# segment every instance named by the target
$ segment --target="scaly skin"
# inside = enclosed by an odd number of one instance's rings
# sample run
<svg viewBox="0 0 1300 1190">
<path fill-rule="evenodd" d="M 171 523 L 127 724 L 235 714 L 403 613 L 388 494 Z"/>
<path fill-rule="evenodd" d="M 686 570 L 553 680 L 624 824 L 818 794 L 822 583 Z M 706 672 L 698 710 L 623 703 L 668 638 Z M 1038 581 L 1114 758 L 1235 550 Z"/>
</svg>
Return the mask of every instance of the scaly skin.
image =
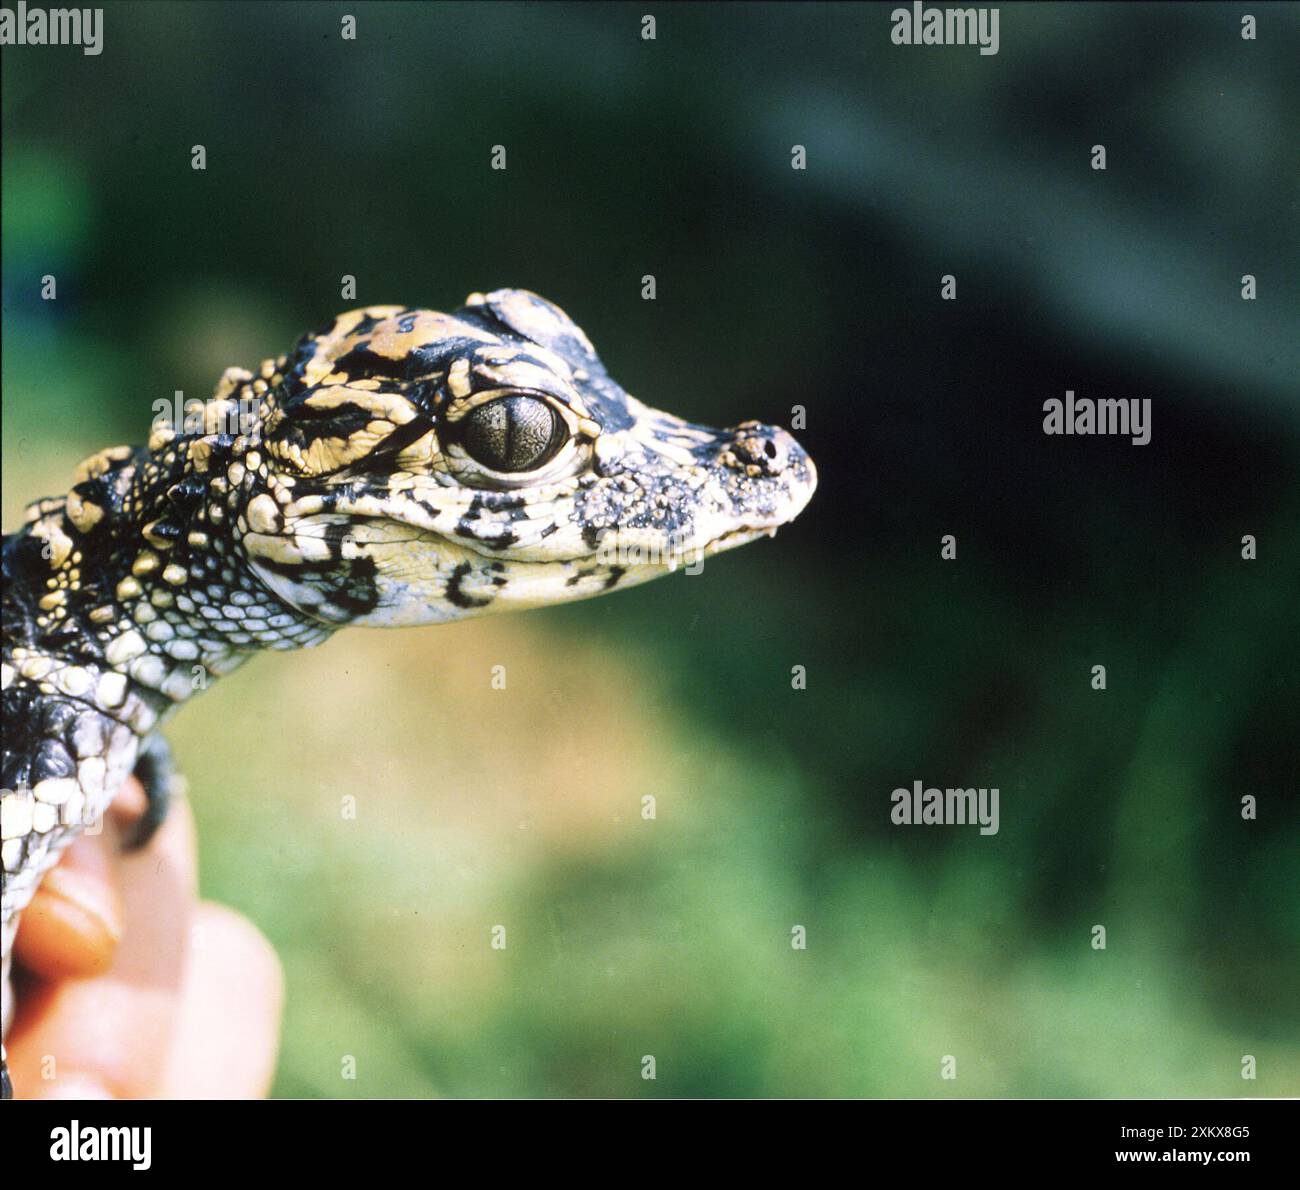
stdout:
<svg viewBox="0 0 1300 1190">
<path fill-rule="evenodd" d="M 772 532 L 801 512 L 816 484 L 813 463 L 785 431 L 749 421 L 725 432 L 694 425 L 641 404 L 611 380 L 582 330 L 558 308 L 525 290 L 474 294 L 453 314 L 374 306 L 344 314 L 253 374 L 229 368 L 212 398 L 181 425 L 157 424 L 146 448 L 113 447 L 82 462 L 68 495 L 30 505 L 26 526 L 4 539 L 2 851 L 0 914 L 5 1025 L 11 1015 L 10 954 L 19 916 L 62 848 L 103 812 L 133 770 L 143 778 L 152 805 L 139 841 L 162 819 L 171 769 L 160 725 L 193 694 L 258 651 L 317 645 L 345 625 L 414 625 L 568 601 L 645 581 L 685 563 Z"/>
</svg>

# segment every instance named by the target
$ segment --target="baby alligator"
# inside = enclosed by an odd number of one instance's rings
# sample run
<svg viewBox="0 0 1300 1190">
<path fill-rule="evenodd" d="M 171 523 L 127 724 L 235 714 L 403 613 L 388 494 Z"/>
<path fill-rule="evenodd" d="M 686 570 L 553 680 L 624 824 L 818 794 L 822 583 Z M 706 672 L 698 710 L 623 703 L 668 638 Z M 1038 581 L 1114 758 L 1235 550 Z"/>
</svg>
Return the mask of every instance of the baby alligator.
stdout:
<svg viewBox="0 0 1300 1190">
<path fill-rule="evenodd" d="M 79 830 L 97 821 L 130 773 L 140 777 L 149 803 L 132 842 L 142 844 L 163 819 L 173 772 L 161 725 L 190 696 L 258 651 L 318 645 L 343 625 L 412 626 L 578 599 L 646 581 L 691 561 L 771 533 L 801 512 L 817 484 L 813 462 L 785 430 L 750 421 L 720 432 L 645 406 L 612 380 L 583 331 L 556 306 L 525 290 L 471 295 L 453 314 L 388 305 L 355 310 L 302 338 L 288 355 L 262 364 L 257 373 L 228 368 L 210 400 L 155 424 L 146 448 L 111 447 L 81 462 L 69 493 L 30 505 L 24 527 L 3 543 L 3 764 L 0 797 L 4 1025 L 12 1015 L 9 962 L 19 918 L 44 874 Z"/>
</svg>

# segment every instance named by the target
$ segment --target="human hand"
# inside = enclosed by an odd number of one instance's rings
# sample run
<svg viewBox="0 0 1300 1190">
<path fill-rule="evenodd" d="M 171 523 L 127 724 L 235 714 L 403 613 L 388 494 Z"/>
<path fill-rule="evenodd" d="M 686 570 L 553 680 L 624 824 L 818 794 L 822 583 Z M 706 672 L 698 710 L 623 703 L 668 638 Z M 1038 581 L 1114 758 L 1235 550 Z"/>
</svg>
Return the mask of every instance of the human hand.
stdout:
<svg viewBox="0 0 1300 1190">
<path fill-rule="evenodd" d="M 102 835 L 78 837 L 47 876 L 22 918 L 15 945 L 16 1017 L 5 1043 L 17 1098 L 247 1098 L 265 1095 L 273 1077 L 283 996 L 281 965 L 267 941 L 246 919 L 224 906 L 197 900 L 195 832 L 188 805 L 180 798 L 152 842 L 140 851 L 122 852 L 122 836 L 144 807 L 144 793 L 133 779 L 108 811 Z"/>
</svg>

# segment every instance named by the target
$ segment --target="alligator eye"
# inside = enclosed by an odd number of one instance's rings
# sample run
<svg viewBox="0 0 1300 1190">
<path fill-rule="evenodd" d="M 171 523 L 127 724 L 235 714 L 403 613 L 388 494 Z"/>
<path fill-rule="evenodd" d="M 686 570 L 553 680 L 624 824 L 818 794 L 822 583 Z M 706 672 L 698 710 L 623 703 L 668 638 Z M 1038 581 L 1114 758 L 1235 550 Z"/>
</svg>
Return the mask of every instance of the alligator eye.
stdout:
<svg viewBox="0 0 1300 1190">
<path fill-rule="evenodd" d="M 466 451 L 481 464 L 499 472 L 523 472 L 536 470 L 554 457 L 566 440 L 567 432 L 564 422 L 548 402 L 533 397 L 517 395 L 491 401 L 477 407 L 465 416 L 460 423 L 461 440 Z"/>
</svg>

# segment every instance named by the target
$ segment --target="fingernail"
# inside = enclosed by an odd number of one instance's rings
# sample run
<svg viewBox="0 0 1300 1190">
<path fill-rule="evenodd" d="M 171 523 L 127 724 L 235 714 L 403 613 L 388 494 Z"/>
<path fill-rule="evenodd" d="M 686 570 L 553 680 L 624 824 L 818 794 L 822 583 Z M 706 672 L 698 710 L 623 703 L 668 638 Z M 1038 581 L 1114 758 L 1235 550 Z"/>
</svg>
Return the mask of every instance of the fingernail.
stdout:
<svg viewBox="0 0 1300 1190">
<path fill-rule="evenodd" d="M 55 866 L 47 875 L 41 888 L 45 893 L 54 895 L 85 916 L 87 928 L 102 935 L 108 944 L 113 945 L 121 938 L 122 926 L 115 897 L 107 885 L 98 879 L 72 868 Z"/>
<path fill-rule="evenodd" d="M 122 932 L 120 908 L 111 887 L 93 875 L 68 866 L 57 866 L 46 875 L 26 916 L 34 928 L 25 932 L 24 964 L 48 977 L 68 975 L 82 976 L 100 973 L 110 965 Z"/>
</svg>

